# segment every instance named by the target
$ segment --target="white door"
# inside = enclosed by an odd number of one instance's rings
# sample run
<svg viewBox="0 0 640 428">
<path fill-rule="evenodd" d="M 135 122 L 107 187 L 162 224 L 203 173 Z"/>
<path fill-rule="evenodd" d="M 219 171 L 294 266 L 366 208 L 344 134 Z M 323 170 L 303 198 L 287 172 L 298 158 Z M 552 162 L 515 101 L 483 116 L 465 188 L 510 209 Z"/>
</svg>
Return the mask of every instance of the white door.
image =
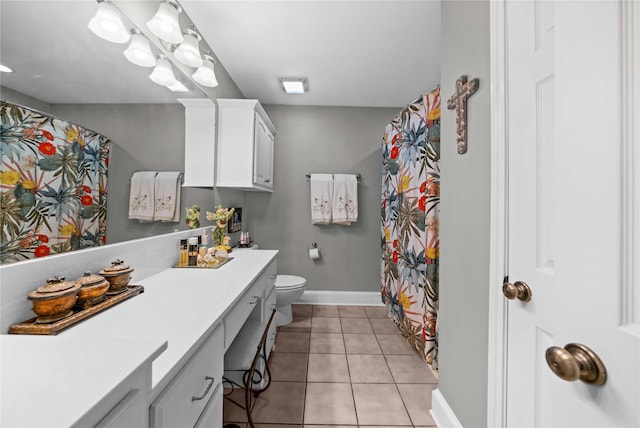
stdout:
<svg viewBox="0 0 640 428">
<path fill-rule="evenodd" d="M 507 311 L 507 425 L 549 427 L 640 426 L 640 293 L 637 274 L 639 261 L 632 251 L 638 244 L 638 212 L 631 218 L 639 196 L 627 190 L 638 182 L 637 141 L 631 142 L 629 120 L 640 121 L 639 111 L 629 115 L 639 91 L 630 92 L 630 81 L 640 86 L 638 5 L 630 1 L 507 1 L 506 8 L 508 179 L 508 282 L 523 281 L 532 292 L 531 301 L 510 300 Z M 574 369 L 573 356 L 563 348 L 570 343 L 583 344 L 597 354 L 606 368 L 606 382 L 602 385 L 560 379 L 550 368 L 546 359 L 547 349 L 555 347 L 550 363 L 567 373 Z M 636 150 L 635 179 L 628 169 L 635 164 L 627 159 L 629 151 Z M 635 43 L 626 28 L 635 18 Z M 635 70 L 629 71 L 631 51 L 636 58 Z"/>
</svg>

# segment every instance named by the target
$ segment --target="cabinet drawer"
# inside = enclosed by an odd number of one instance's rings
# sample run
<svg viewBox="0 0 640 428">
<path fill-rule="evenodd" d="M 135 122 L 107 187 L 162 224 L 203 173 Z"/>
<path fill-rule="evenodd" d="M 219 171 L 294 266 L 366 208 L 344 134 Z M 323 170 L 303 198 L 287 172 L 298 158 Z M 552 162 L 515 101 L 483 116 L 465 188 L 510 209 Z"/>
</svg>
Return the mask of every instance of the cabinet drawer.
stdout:
<svg viewBox="0 0 640 428">
<path fill-rule="evenodd" d="M 240 298 L 228 314 L 224 317 L 224 349 L 227 350 L 251 313 L 254 309 L 261 304 L 265 287 L 265 276 L 264 272 Z"/>
<path fill-rule="evenodd" d="M 221 326 L 216 329 L 155 401 L 152 405 L 150 411 L 151 427 L 193 427 L 199 418 L 217 386 L 221 383 L 223 368 L 223 330 Z"/>
<path fill-rule="evenodd" d="M 218 428 L 222 426 L 223 416 L 223 385 L 218 385 L 201 416 L 197 422 L 194 428 Z"/>
</svg>

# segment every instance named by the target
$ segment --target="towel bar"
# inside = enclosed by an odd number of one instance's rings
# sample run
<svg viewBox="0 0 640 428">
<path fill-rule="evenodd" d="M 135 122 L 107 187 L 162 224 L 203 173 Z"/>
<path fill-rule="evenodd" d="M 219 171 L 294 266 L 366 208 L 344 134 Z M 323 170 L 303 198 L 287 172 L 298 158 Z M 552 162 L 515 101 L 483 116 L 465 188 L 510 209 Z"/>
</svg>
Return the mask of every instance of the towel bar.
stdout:
<svg viewBox="0 0 640 428">
<path fill-rule="evenodd" d="M 360 173 L 356 173 L 355 175 L 358 183 L 359 183 L 361 178 L 361 174 Z M 306 176 L 306 177 L 308 181 L 311 177 L 311 173 L 307 173 Z"/>
</svg>

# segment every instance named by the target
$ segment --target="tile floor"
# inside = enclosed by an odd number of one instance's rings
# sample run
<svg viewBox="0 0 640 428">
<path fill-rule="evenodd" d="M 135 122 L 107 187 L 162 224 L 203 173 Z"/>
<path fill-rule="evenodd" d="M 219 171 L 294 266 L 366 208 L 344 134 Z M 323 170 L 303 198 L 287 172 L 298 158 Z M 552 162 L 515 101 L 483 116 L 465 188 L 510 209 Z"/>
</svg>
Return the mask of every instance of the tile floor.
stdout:
<svg viewBox="0 0 640 428">
<path fill-rule="evenodd" d="M 272 384 L 255 402 L 252 415 L 257 428 L 361 428 L 386 427 L 403 428 L 436 426 L 430 415 L 432 389 L 437 388 L 437 380 L 419 356 L 401 336 L 396 326 L 388 319 L 385 307 L 293 305 L 294 322 L 278 329 L 276 346 L 270 357 Z M 224 399 L 224 423 L 234 423 L 244 427 L 247 420 L 243 410 Z M 242 391 L 235 391 L 241 401 Z"/>
</svg>

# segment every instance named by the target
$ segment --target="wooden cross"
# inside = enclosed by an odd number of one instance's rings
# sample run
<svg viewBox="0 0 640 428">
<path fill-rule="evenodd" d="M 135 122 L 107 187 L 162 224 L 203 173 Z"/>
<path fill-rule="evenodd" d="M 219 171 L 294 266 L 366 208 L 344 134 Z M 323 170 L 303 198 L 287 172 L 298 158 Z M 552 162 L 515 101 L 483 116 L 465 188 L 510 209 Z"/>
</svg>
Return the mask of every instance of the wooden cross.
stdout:
<svg viewBox="0 0 640 428">
<path fill-rule="evenodd" d="M 467 82 L 467 75 L 461 75 L 456 81 L 456 92 L 451 96 L 447 102 L 447 108 L 451 110 L 456 109 L 457 149 L 459 154 L 464 154 L 467 150 L 467 113 L 466 108 L 468 98 L 477 91 L 479 86 L 479 79 L 475 78 Z"/>
</svg>

